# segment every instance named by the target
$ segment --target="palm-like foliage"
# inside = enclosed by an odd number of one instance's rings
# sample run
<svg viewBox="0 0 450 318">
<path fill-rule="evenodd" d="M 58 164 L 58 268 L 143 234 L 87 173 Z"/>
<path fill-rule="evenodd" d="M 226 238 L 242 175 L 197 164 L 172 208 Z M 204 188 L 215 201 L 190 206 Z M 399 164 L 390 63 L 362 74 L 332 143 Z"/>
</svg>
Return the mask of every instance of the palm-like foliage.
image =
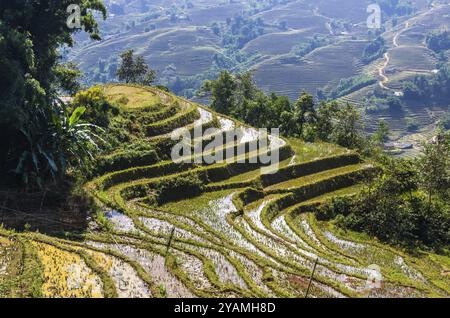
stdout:
<svg viewBox="0 0 450 318">
<path fill-rule="evenodd" d="M 93 154 L 98 148 L 98 142 L 103 140 L 94 132 L 102 129 L 92 124 L 82 122 L 82 117 L 86 110 L 86 107 L 78 107 L 71 114 L 65 105 L 59 100 L 51 111 L 46 111 L 40 108 L 35 108 L 30 115 L 30 119 L 26 127 L 22 127 L 21 132 L 27 141 L 27 145 L 24 149 L 21 155 L 15 171 L 21 177 L 24 184 L 28 186 L 32 186 L 36 185 L 42 187 L 43 182 L 50 177 L 56 179 L 64 175 L 70 166 L 77 166 L 83 169 L 87 161 L 93 159 Z"/>
</svg>

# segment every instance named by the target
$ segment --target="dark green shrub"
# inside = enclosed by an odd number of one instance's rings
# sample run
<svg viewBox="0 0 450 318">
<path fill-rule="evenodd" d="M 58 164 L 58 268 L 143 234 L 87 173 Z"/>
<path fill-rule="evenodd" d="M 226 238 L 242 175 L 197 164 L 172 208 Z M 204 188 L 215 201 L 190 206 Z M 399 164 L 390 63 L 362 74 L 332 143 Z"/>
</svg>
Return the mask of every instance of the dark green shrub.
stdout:
<svg viewBox="0 0 450 318">
<path fill-rule="evenodd" d="M 73 100 L 72 105 L 74 108 L 79 107 L 85 107 L 86 111 L 82 119 L 105 128 L 109 126 L 111 117 L 119 114 L 119 109 L 108 102 L 106 95 L 104 95 L 102 87 L 98 86 L 95 86 L 87 90 L 83 91 L 76 94 Z"/>
<path fill-rule="evenodd" d="M 343 228 L 367 233 L 385 242 L 409 248 L 428 247 L 438 251 L 450 243 L 450 209 L 447 197 L 438 194 L 432 195 L 420 187 L 423 171 L 417 171 L 417 165 L 413 162 L 395 160 L 391 164 L 386 163 L 384 173 L 369 184 L 368 188 L 355 197 L 340 198 L 329 201 L 314 211 L 319 220 L 327 220 L 336 218 L 336 224 Z"/>
<path fill-rule="evenodd" d="M 148 166 L 157 163 L 159 159 L 157 153 L 153 150 L 148 150 L 144 151 L 128 151 L 122 152 L 112 155 L 102 157 L 98 160 L 96 170 L 98 175 L 104 174 L 110 172 L 123 170 L 129 168 L 141 166 Z"/>
<path fill-rule="evenodd" d="M 239 194 L 239 199 L 245 204 L 243 205 L 247 205 L 260 199 L 264 198 L 264 192 L 253 188 L 248 188 Z"/>
<path fill-rule="evenodd" d="M 327 201 L 322 205 L 318 206 L 314 212 L 317 219 L 321 221 L 325 221 L 334 219 L 338 215 L 348 215 L 351 211 L 353 202 L 351 198 L 347 197 L 337 197 Z"/>
<path fill-rule="evenodd" d="M 413 120 L 409 120 L 407 121 L 407 125 L 406 127 L 409 132 L 414 132 L 418 130 L 419 129 L 419 125 L 417 121 Z"/>
<path fill-rule="evenodd" d="M 178 200 L 187 198 L 197 196 L 201 194 L 203 189 L 204 180 L 202 180 L 199 174 L 193 173 L 188 173 L 190 174 L 180 175 L 176 176 L 176 177 L 163 180 L 158 184 L 157 194 L 158 202 L 161 204 L 170 201 Z"/>
</svg>

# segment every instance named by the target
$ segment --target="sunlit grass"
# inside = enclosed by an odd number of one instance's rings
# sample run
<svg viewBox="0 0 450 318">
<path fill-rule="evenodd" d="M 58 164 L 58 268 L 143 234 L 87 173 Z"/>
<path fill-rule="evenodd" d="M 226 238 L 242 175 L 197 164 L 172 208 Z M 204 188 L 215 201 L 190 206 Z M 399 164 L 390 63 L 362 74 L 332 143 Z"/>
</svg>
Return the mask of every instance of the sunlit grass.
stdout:
<svg viewBox="0 0 450 318">
<path fill-rule="evenodd" d="M 365 163 L 359 164 L 342 167 L 335 169 L 324 171 L 319 173 L 301 177 L 299 178 L 288 180 L 288 181 L 273 185 L 267 188 L 267 190 L 282 189 L 289 189 L 297 187 L 304 185 L 310 184 L 337 176 L 353 172 L 364 169 L 368 165 Z"/>
<path fill-rule="evenodd" d="M 138 87 L 129 86 L 121 85 L 108 85 L 104 87 L 104 91 L 106 95 L 110 101 L 121 106 L 125 110 L 134 110 L 140 108 L 152 106 L 158 104 L 160 100 L 159 96 L 153 92 L 144 88 Z"/>
<path fill-rule="evenodd" d="M 295 154 L 294 163 L 301 163 L 315 160 L 332 156 L 336 156 L 344 154 L 350 152 L 344 148 L 337 145 L 332 144 L 323 142 L 319 142 L 311 143 L 305 142 L 296 138 L 289 138 L 288 140 Z"/>
</svg>

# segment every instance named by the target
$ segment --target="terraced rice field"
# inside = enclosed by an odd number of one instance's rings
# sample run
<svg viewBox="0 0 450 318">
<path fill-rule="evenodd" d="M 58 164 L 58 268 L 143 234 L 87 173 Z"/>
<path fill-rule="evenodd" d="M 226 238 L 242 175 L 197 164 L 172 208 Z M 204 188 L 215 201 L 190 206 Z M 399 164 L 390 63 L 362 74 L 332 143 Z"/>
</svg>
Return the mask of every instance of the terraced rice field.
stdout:
<svg viewBox="0 0 450 318">
<path fill-rule="evenodd" d="M 348 102 L 363 110 L 368 106 L 374 106 L 364 102 L 366 97 L 374 96 L 376 90 L 381 88 L 391 94 L 397 94 L 402 92 L 404 82 L 411 80 L 419 75 L 431 75 L 437 72 L 438 59 L 436 54 L 426 47 L 425 39 L 427 34 L 434 30 L 448 27 L 448 19 L 450 12 L 450 7 L 446 4 L 440 4 L 427 9 L 421 10 L 417 15 L 404 19 L 395 27 L 382 34 L 386 41 L 388 50 L 384 57 L 373 62 L 363 69 L 363 73 L 377 77 L 380 82 L 376 85 L 368 86 L 339 99 L 343 102 Z M 402 151 L 401 155 L 413 156 L 418 154 L 421 142 L 430 138 L 435 132 L 439 118 L 447 109 L 446 103 L 434 104 L 423 102 L 419 103 L 412 101 L 406 101 L 404 107 L 404 112 L 401 116 L 393 114 L 388 110 L 381 111 L 377 113 L 365 113 L 365 121 L 367 130 L 371 132 L 376 130 L 380 120 L 386 121 L 391 131 L 391 139 L 400 142 L 413 144 L 415 149 Z M 415 132 L 407 132 L 408 122 L 416 122 L 419 126 L 419 130 Z"/>
<path fill-rule="evenodd" d="M 330 45 L 316 50 L 309 54 L 303 59 L 296 57 L 279 57 L 267 60 L 256 66 L 255 78 L 258 85 L 266 91 L 273 91 L 288 96 L 294 101 L 298 96 L 298 90 L 301 89 L 309 92 L 315 94 L 317 90 L 333 82 L 359 74 L 363 67 L 361 60 L 363 50 L 367 43 L 366 41 L 344 41 L 337 44 Z"/>
<path fill-rule="evenodd" d="M 86 234 L 74 236 L 68 233 L 65 239 L 50 237 L 37 233 L 14 233 L 0 229 L 0 296 L 11 296 L 12 291 L 26 296 L 67 297 L 304 297 L 315 261 L 317 265 L 309 297 L 448 297 L 450 293 L 449 258 L 425 253 L 413 257 L 360 234 L 340 231 L 332 222 L 318 222 L 310 211 L 329 197 L 354 195 L 364 186 L 359 183 L 377 168 L 351 151 L 327 144 L 307 144 L 295 139 L 285 140 L 273 137 L 268 149 L 280 149 L 280 169 L 272 174 L 261 174 L 261 164 L 238 164 L 234 162 L 215 164 L 176 164 L 169 160 L 136 164 L 106 172 L 84 186 L 101 205 L 102 212 L 92 221 Z M 160 128 L 162 135 L 148 134 L 148 141 L 154 144 L 161 158 L 168 158 L 160 144 L 168 141 L 167 131 L 185 127 L 191 129 L 200 123 L 207 124 L 215 119 L 220 133 L 243 125 L 200 106 L 155 89 L 142 88 L 141 94 L 154 94 L 151 98 L 179 104 L 179 113 L 162 116 L 163 120 L 148 125 Z M 188 188 L 169 188 L 188 175 L 199 179 L 203 185 L 191 194 Z M 250 127 L 245 127 L 247 137 L 237 142 L 250 143 L 261 137 Z M 153 109 L 143 100 L 144 108 L 149 112 L 162 112 L 171 110 L 170 105 L 160 105 L 161 109 Z M 375 288 L 371 287 L 378 267 L 383 280 Z M 130 86 L 115 86 L 104 88 L 108 91 L 128 91 Z M 180 118 L 180 113 L 197 110 L 197 116 Z M 32 288 L 22 289 L 15 282 L 19 280 Z M 123 111 L 137 111 L 134 106 Z"/>
</svg>

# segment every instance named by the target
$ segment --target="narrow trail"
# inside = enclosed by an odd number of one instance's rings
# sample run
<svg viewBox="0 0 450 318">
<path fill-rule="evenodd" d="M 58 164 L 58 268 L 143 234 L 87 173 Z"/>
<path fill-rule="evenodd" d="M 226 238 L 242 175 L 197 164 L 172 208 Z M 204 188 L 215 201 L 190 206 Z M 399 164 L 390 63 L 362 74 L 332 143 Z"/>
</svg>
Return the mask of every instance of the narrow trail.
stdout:
<svg viewBox="0 0 450 318">
<path fill-rule="evenodd" d="M 401 30 L 395 35 L 393 39 L 393 43 L 394 47 L 398 47 L 400 46 L 398 42 L 398 40 L 399 36 L 407 30 L 409 29 L 410 23 L 408 20 L 405 24 L 405 28 Z"/>
<path fill-rule="evenodd" d="M 390 62 L 390 56 L 388 52 L 387 51 L 384 55 L 385 62 L 382 67 L 379 68 L 379 76 L 383 79 L 379 81 L 379 83 L 380 87 L 386 90 L 393 91 L 395 91 L 385 85 L 391 80 L 386 75 L 385 71 Z M 393 44 L 394 48 L 396 48 L 400 47 L 399 43 L 398 42 L 399 36 L 407 30 L 408 30 L 410 25 L 409 21 L 407 21 L 404 28 L 398 31 L 395 35 L 393 39 Z"/>
<path fill-rule="evenodd" d="M 391 90 L 390 88 L 385 85 L 389 82 L 389 78 L 385 75 L 385 70 L 389 64 L 390 62 L 390 57 L 388 53 L 385 53 L 384 56 L 385 62 L 382 67 L 379 68 L 379 75 L 382 79 L 379 83 L 380 87 L 386 90 Z"/>
<path fill-rule="evenodd" d="M 393 48 L 397 48 L 401 47 L 399 41 L 399 37 L 411 27 L 417 19 L 418 19 L 431 13 L 435 10 L 440 8 L 443 6 L 434 6 L 426 11 L 416 16 L 405 22 L 405 26 L 397 32 L 393 38 Z M 391 60 L 389 53 L 389 49 L 384 55 L 385 63 L 378 69 L 378 73 L 381 78 L 379 82 L 379 86 L 383 89 L 391 91 L 395 93 L 402 93 L 388 87 L 387 84 L 390 80 L 385 71 Z M 438 70 L 429 70 L 415 69 L 407 70 L 407 72 L 421 73 L 428 74 L 436 74 Z"/>
</svg>

